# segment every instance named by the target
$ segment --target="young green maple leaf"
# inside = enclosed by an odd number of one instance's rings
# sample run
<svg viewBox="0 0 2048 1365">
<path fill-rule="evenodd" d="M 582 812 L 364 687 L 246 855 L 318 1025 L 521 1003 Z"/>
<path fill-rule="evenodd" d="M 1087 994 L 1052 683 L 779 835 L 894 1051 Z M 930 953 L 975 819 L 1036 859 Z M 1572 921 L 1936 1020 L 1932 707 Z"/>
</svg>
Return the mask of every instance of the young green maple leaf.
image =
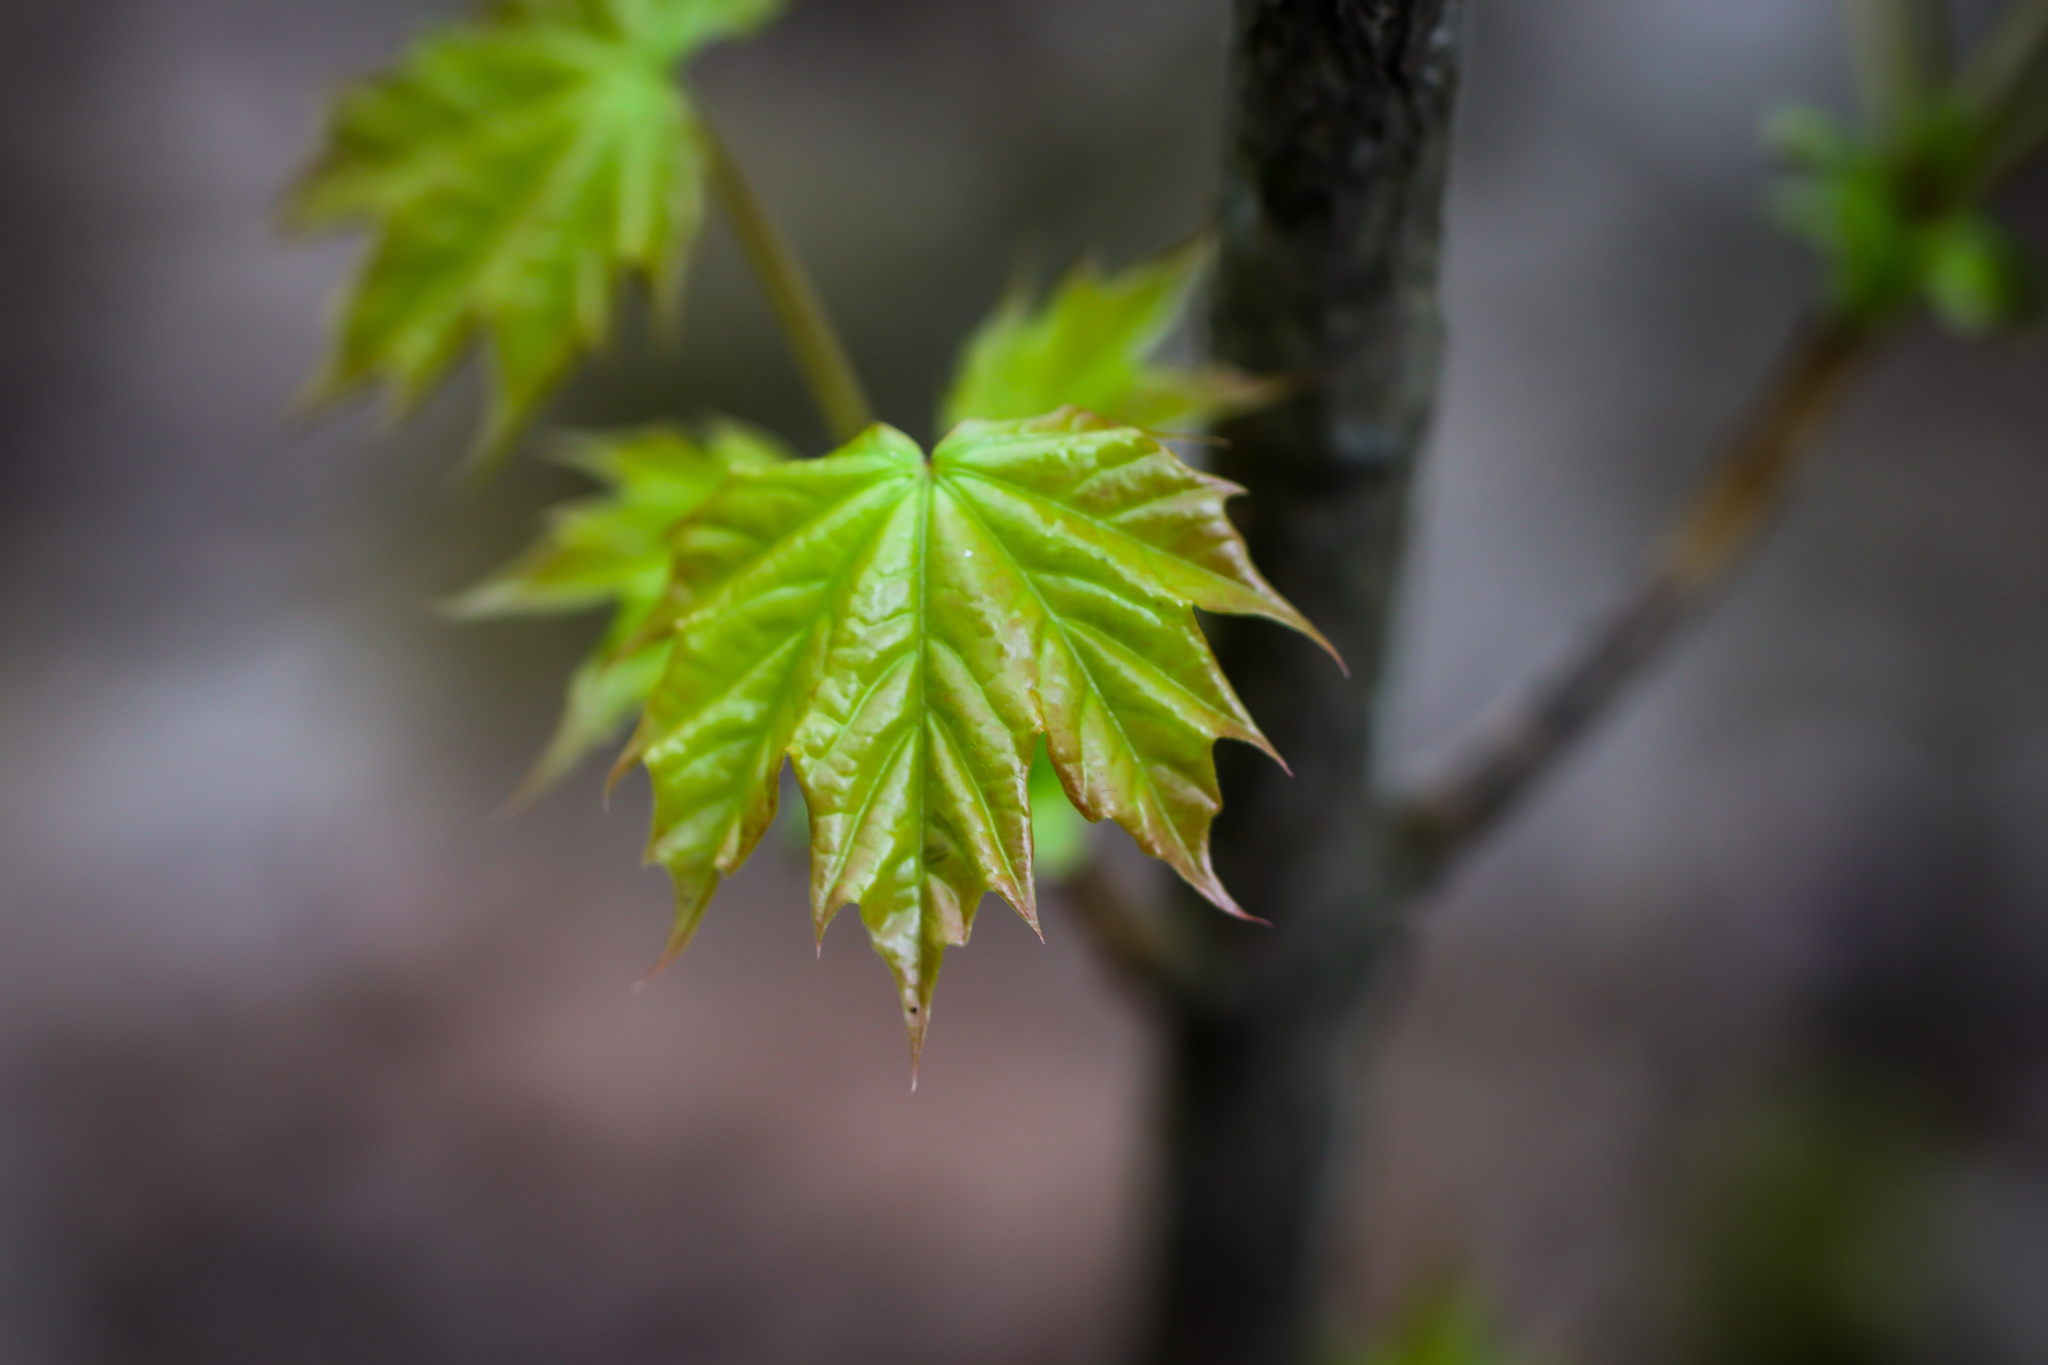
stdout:
<svg viewBox="0 0 2048 1365">
<path fill-rule="evenodd" d="M 709 42 L 749 31 L 772 17 L 782 0 L 508 0 L 477 19 L 419 40 L 396 69 L 343 93 L 333 110 L 324 150 L 288 199 L 287 222 L 309 230 L 368 224 L 376 242 L 343 307 L 333 351 L 311 392 L 317 400 L 335 397 L 368 383 L 387 380 L 402 406 L 420 402 L 480 331 L 488 338 L 492 390 L 477 453 L 485 458 L 502 452 L 577 356 L 607 335 L 620 278 L 638 273 L 667 293 L 679 276 L 699 226 L 708 149 L 700 123 L 670 70 Z"/>
<path fill-rule="evenodd" d="M 1258 576 L 1223 508 L 1236 486 L 1186 467 L 1153 435 L 1068 408 L 1031 421 L 963 423 L 926 459 L 909 437 L 879 425 L 830 457 L 737 472 L 675 535 L 672 654 L 631 751 L 650 768 L 656 803 L 649 858 L 667 865 L 677 888 L 677 916 L 665 962 L 686 945 L 719 881 L 743 864 L 773 820 L 784 757 L 791 758 L 811 816 L 811 910 L 820 935 L 841 906 L 853 903 L 896 979 L 915 1054 L 921 1046 L 943 948 L 965 942 L 980 898 L 993 890 L 1036 927 L 1027 772 L 1040 733 L 1067 797 L 1091 820 L 1112 818 L 1222 909 L 1241 914 L 1210 866 L 1209 827 L 1220 804 L 1211 749 L 1219 737 L 1270 748 L 1223 676 L 1197 625 L 1193 609 L 1263 616 L 1322 638 Z"/>
<path fill-rule="evenodd" d="M 766 467 L 790 458 L 787 450 L 766 433 L 728 421 L 715 426 L 699 441 L 665 426 L 617 436 L 585 438 L 570 448 L 563 460 L 610 488 L 606 494 L 573 501 L 554 510 L 541 537 L 508 566 L 450 602 L 451 611 L 468 618 L 573 612 L 615 603 L 612 621 L 601 641 L 571 677 L 565 709 L 554 737 L 513 800 L 520 804 L 546 790 L 592 751 L 613 739 L 650 692 L 667 661 L 667 639 L 642 642 L 641 632 L 668 585 L 670 564 L 667 536 L 675 525 L 709 498 L 733 470 Z"/>
<path fill-rule="evenodd" d="M 942 405 L 942 429 L 968 419 L 1009 420 L 1034 417 L 1070 404 L 1114 421 L 1157 431 L 1198 427 L 1272 401 L 1279 386 L 1221 367 L 1182 369 L 1153 364 L 1151 358 L 1179 321 L 1211 255 L 1207 242 L 1199 240 L 1147 263 L 1107 276 L 1090 260 L 1077 265 L 1044 302 L 1033 308 L 1029 290 L 1015 288 L 967 343 L 953 384 Z"/>
</svg>

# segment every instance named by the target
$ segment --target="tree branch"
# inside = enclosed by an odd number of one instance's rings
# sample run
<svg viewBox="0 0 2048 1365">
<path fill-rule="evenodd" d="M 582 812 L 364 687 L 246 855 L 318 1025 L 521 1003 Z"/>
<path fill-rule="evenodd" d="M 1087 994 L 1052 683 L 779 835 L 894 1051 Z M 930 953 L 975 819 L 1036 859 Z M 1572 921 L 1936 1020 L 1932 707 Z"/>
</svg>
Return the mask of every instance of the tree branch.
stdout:
<svg viewBox="0 0 2048 1365">
<path fill-rule="evenodd" d="M 1141 1359 L 1152 1365 L 1305 1365 L 1321 1356 L 1320 1317 L 1342 1161 L 1353 1145 L 1355 1033 L 1394 950 L 1407 899 L 1371 826 L 1378 703 L 1398 603 L 1413 483 L 1433 411 L 1441 356 L 1438 296 L 1443 209 L 1462 36 L 1462 0 L 1236 0 L 1229 122 L 1211 323 L 1214 358 L 1248 373 L 1301 378 L 1282 403 L 1228 423 L 1214 470 L 1249 490 L 1233 512 L 1264 577 L 1328 635 L 1352 670 L 1347 678 L 1312 645 L 1251 621 L 1209 621 L 1218 662 L 1294 775 L 1245 744 L 1220 745 L 1215 760 L 1225 803 L 1214 828 L 1213 866 L 1247 910 L 1271 927 L 1231 919 L 1183 888 L 1171 892 L 1170 919 L 1188 971 L 1159 992 L 1166 1035 L 1160 1257 Z"/>
<path fill-rule="evenodd" d="M 1753 414 L 1680 520 L 1641 586 L 1561 666 L 1481 725 L 1439 776 L 1392 803 L 1395 834 L 1423 876 L 1436 874 L 1501 820 L 1610 708 L 1737 567 L 1785 496 L 1790 479 L 1884 336 L 1831 317 L 1802 325 Z"/>
</svg>

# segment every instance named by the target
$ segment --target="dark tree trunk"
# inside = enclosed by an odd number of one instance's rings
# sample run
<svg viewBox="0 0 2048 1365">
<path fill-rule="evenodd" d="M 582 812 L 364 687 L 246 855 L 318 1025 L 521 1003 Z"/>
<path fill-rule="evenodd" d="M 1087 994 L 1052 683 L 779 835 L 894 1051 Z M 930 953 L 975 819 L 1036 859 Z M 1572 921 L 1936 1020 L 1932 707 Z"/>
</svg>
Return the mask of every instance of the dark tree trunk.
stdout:
<svg viewBox="0 0 2048 1365">
<path fill-rule="evenodd" d="M 1145 1356 L 1152 1365 L 1302 1365 L 1314 1355 L 1347 1093 L 1344 1062 L 1354 1022 L 1407 894 L 1406 877 L 1386 854 L 1371 786 L 1377 704 L 1419 449 L 1428 427 L 1439 368 L 1438 268 L 1462 0 L 1237 0 L 1230 142 L 1213 331 L 1215 355 L 1254 373 L 1299 376 L 1303 388 L 1286 406 L 1231 426 L 1219 470 L 1251 490 L 1237 508 L 1257 564 L 1333 640 L 1351 668 L 1347 679 L 1315 648 L 1264 624 L 1217 620 L 1212 636 L 1229 675 L 1293 770 L 1292 777 L 1242 745 L 1219 752 L 1227 807 L 1216 829 L 1215 862 L 1226 884 L 1270 929 L 1233 922 L 1186 896 L 1175 922 L 1194 952 L 1192 978 L 1167 989 L 1167 1158 L 1162 1263 Z"/>
</svg>

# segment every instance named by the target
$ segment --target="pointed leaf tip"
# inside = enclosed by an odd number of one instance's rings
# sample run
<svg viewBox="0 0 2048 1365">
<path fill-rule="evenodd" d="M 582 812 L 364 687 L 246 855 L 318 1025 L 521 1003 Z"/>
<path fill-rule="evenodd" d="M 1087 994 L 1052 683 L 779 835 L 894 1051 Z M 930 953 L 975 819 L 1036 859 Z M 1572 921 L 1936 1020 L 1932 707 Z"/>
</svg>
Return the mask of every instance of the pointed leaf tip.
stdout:
<svg viewBox="0 0 2048 1365">
<path fill-rule="evenodd" d="M 904 1011 L 909 1044 L 911 1052 L 911 1089 L 914 1094 L 917 1089 L 921 1068 L 921 1059 L 929 1024 L 929 1005 L 910 998 L 904 1005 Z"/>
</svg>

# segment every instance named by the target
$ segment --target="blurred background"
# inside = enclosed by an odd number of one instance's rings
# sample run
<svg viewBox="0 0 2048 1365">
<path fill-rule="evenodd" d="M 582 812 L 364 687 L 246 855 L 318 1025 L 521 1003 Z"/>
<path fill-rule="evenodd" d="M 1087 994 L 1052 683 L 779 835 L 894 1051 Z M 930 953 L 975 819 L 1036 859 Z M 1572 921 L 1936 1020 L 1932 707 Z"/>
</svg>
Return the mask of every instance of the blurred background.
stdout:
<svg viewBox="0 0 2048 1365">
<path fill-rule="evenodd" d="M 439 0 L 0 0 L 0 1329 L 0 1361 L 76 1365 L 1113 1361 L 1133 1330 L 1152 1200 L 1148 1023 L 1054 904 L 1044 945 L 992 908 L 972 949 L 952 954 L 915 1096 L 887 975 L 849 922 L 813 957 L 796 860 L 771 849 L 728 886 L 682 964 L 636 994 L 665 929 L 665 881 L 638 868 L 645 795 L 629 781 L 605 810 L 592 772 L 512 823 L 493 814 L 552 726 L 560 683 L 600 622 L 452 625 L 433 604 L 507 558 L 576 479 L 531 458 L 475 494 L 450 477 L 476 401 L 466 380 L 396 435 L 366 413 L 287 419 L 355 244 L 281 245 L 267 215 L 315 136 L 323 94 L 456 8 Z M 1965 1365 L 2048 1360 L 2048 459 L 2048 342 L 1968 347 L 1917 332 L 1868 380 L 1764 556 L 1597 740 L 1442 899 L 1360 1062 L 1366 1094 L 1332 1340 L 1382 1319 L 1446 1266 L 1475 1287 L 1519 1359 L 1561 1365 Z M 1404 772 L 1616 596 L 1756 383 L 1813 285 L 1810 265 L 1768 226 L 1761 118 L 1789 99 L 1841 106 L 1846 85 L 1833 0 L 1475 0 L 1448 260 L 1452 352 L 1391 711 Z M 889 420 L 924 435 L 954 347 L 1021 260 L 1050 271 L 1090 247 L 1121 263 L 1190 232 L 1214 193 L 1226 0 L 803 0 L 764 41 L 711 56 L 698 83 L 809 257 Z M 677 337 L 637 324 L 557 405 L 560 426 L 603 426 L 716 409 L 822 441 L 754 287 L 714 233 Z M 2048 245 L 2048 179 L 2029 175 L 2009 199 L 2019 229 Z"/>
</svg>

